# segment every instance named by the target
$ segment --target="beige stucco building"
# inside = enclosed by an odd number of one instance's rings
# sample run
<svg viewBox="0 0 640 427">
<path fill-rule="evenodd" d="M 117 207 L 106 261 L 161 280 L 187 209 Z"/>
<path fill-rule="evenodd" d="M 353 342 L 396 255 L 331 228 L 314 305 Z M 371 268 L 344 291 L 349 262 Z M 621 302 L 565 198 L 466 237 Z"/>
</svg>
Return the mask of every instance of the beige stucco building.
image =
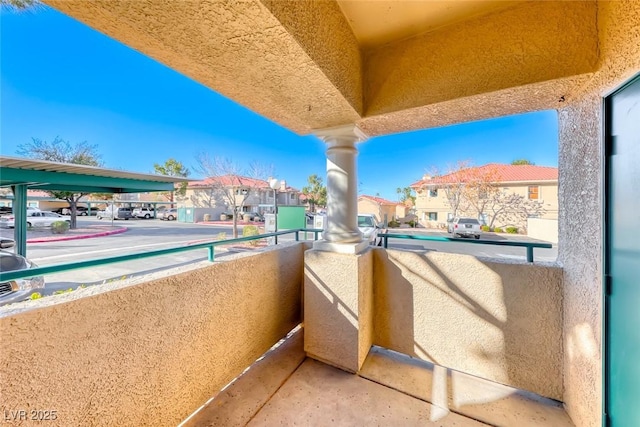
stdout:
<svg viewBox="0 0 640 427">
<path fill-rule="evenodd" d="M 420 180 L 409 185 L 416 191 L 416 210 L 421 224 L 434 228 L 445 228 L 447 221 L 455 216 L 478 218 L 484 223 L 493 227 L 515 226 L 524 231 L 527 225 L 527 218 L 539 218 L 558 221 L 558 169 L 554 167 L 544 167 L 532 165 L 517 165 L 489 164 L 479 167 L 471 167 L 440 176 L 434 177 L 426 175 Z M 479 193 L 485 193 L 482 197 Z"/>
<path fill-rule="evenodd" d="M 358 197 L 358 213 L 373 214 L 379 222 L 389 221 L 399 218 L 402 218 L 406 216 L 407 207 L 404 204 L 387 200 L 376 196 L 362 195 Z"/>
<path fill-rule="evenodd" d="M 176 198 L 180 207 L 195 208 L 205 208 L 211 210 L 210 214 L 217 215 L 226 212 L 231 212 L 234 205 L 242 212 L 254 212 L 261 213 L 273 211 L 275 204 L 275 197 L 277 192 L 277 202 L 279 206 L 299 206 L 303 204 L 300 197 L 300 191 L 287 185 L 285 180 L 280 181 L 276 192 L 272 189 L 267 181 L 237 175 L 239 176 L 224 176 L 189 182 L 184 196 L 180 196 Z"/>
<path fill-rule="evenodd" d="M 610 329 L 604 279 L 610 265 L 604 262 L 608 240 L 606 175 L 611 129 L 605 104 L 640 72 L 640 3 L 634 0 L 437 2 L 335 1 L 115 1 L 45 0 L 46 4 L 123 43 L 297 133 L 317 135 L 326 145 L 328 205 L 324 240 L 310 246 L 300 243 L 260 254 L 259 258 L 214 264 L 203 269 L 1 318 L 0 329 L 6 351 L 1 353 L 2 396 L 10 407 L 58 408 L 63 426 L 92 421 L 113 425 L 177 425 L 304 319 L 303 350 L 267 398 L 258 397 L 261 387 L 249 389 L 257 394 L 228 393 L 247 408 L 263 408 L 272 418 L 249 415 L 246 420 L 306 420 L 329 425 L 332 415 L 345 424 L 381 424 L 372 413 L 392 406 L 389 399 L 365 400 L 365 375 L 392 390 L 408 390 L 386 415 L 399 426 L 407 416 L 420 417 L 419 426 L 463 413 L 490 424 L 523 425 L 521 418 L 485 419 L 484 405 L 501 404 L 501 413 L 517 418 L 520 388 L 561 402 L 559 411 L 571 418 L 551 425 L 600 426 L 615 414 L 605 390 L 618 384 L 604 358 L 624 354 L 607 352 Z M 495 263 L 469 256 L 440 253 L 418 254 L 365 247 L 357 227 L 357 147 L 370 137 L 546 109 L 557 110 L 559 123 L 558 264 Z M 411 384 L 393 384 L 391 368 L 366 374 L 367 361 L 374 357 L 373 343 L 434 364 L 433 374 Z M 329 390 L 344 406 L 313 399 L 329 387 L 329 382 L 304 388 L 309 370 L 286 376 L 300 366 L 327 370 L 344 385 L 355 384 L 343 401 L 345 387 Z M 512 388 L 481 395 L 457 393 L 480 377 Z M 262 287 L 242 286 L 257 277 L 266 279 Z M 626 410 L 634 410 L 637 394 L 627 393 L 632 399 Z M 634 178 L 616 177 L 628 189 Z M 286 400 L 305 389 L 305 399 Z M 640 337 L 629 335 L 627 342 L 637 345 Z M 302 377 L 298 385 L 281 384 Z M 283 397 L 280 405 L 269 396 Z"/>
</svg>

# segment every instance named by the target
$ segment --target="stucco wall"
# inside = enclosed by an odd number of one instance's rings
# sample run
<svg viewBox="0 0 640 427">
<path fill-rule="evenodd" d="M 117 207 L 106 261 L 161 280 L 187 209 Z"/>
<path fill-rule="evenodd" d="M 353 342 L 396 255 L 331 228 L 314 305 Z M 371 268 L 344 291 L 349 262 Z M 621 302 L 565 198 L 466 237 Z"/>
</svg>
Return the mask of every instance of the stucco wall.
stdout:
<svg viewBox="0 0 640 427">
<path fill-rule="evenodd" d="M 597 426 L 601 424 L 602 393 L 602 298 L 603 294 L 602 279 L 603 270 L 602 257 L 603 243 L 601 238 L 603 221 L 602 152 L 602 98 L 628 80 L 640 71 L 640 1 L 598 1 L 598 16 L 600 59 L 599 70 L 581 90 L 568 98 L 567 106 L 559 110 L 559 164 L 560 168 L 559 259 L 563 263 L 564 279 L 564 342 L 565 348 L 564 373 L 564 403 L 576 426 Z M 576 233 L 575 229 L 590 231 Z"/>
<path fill-rule="evenodd" d="M 201 269 L 0 319 L 2 346 L 0 353 L 0 390 L 2 410 L 32 409 L 57 410 L 57 421 L 47 421 L 46 425 L 174 426 L 195 410 L 299 323 L 301 319 L 301 296 L 304 244 L 297 244 L 236 260 L 214 264 Z"/>
<path fill-rule="evenodd" d="M 367 199 L 360 198 L 358 201 L 358 213 L 363 214 L 373 214 L 380 223 L 384 221 L 385 213 L 387 216 L 387 220 L 390 221 L 396 217 L 397 215 L 396 205 L 381 205 L 371 200 Z"/>
<path fill-rule="evenodd" d="M 365 52 L 365 111 L 368 116 L 416 107 L 493 91 L 589 72 L 593 70 L 597 61 L 596 7 L 593 1 L 574 2 L 530 2 L 519 6 L 444 27 L 422 35 L 371 49 Z"/>
<path fill-rule="evenodd" d="M 447 367 L 557 399 L 562 399 L 562 273 L 559 268 L 536 265 L 499 263 L 478 260 L 473 256 L 433 252 L 421 254 L 391 250 L 374 250 L 374 344 L 420 358 Z"/>
<path fill-rule="evenodd" d="M 558 243 L 558 221 L 553 219 L 529 218 L 527 221 L 527 236 L 553 243 Z"/>
<path fill-rule="evenodd" d="M 345 254 L 316 250 L 305 251 L 304 306 L 305 341 L 304 348 L 308 356 L 350 372 L 357 372 L 362 365 L 372 345 L 373 291 L 372 281 L 373 263 L 372 251 L 368 249 L 359 254 Z"/>
</svg>

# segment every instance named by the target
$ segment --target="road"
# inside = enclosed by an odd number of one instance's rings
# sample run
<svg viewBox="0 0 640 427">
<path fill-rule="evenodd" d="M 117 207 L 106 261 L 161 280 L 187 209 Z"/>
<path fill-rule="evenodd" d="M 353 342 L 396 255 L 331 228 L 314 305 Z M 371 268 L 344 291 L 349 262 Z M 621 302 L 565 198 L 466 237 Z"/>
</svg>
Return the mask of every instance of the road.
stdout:
<svg viewBox="0 0 640 427">
<path fill-rule="evenodd" d="M 186 245 L 202 241 L 217 240 L 220 233 L 225 233 L 227 238 L 232 238 L 232 227 L 189 224 L 156 220 L 131 220 L 127 221 L 117 221 L 113 224 L 129 228 L 124 233 L 101 237 L 64 241 L 28 244 L 27 253 L 29 258 L 40 266 L 59 264 L 135 253 Z M 163 256 L 147 258 L 96 267 L 75 270 L 47 276 L 46 295 L 59 290 L 85 285 L 98 284 L 115 280 L 143 275 L 169 268 L 179 267 L 207 260 L 207 249 L 202 249 Z M 107 223 L 91 217 L 78 217 L 78 226 L 98 225 Z M 224 250 L 217 250 L 216 257 L 224 258 Z"/>
<path fill-rule="evenodd" d="M 227 239 L 232 237 L 231 227 L 161 221 L 153 220 L 140 220 L 118 221 L 114 223 L 128 228 L 127 232 L 109 236 L 75 240 L 29 244 L 27 249 L 28 257 L 39 265 L 43 266 L 136 253 L 190 244 L 203 241 L 216 240 L 221 233 L 226 233 Z M 107 283 L 111 281 L 143 275 L 169 268 L 186 266 L 207 260 L 207 249 L 201 249 L 158 257 L 146 258 L 103 266 L 71 271 L 47 276 L 46 296 L 56 291 L 80 286 Z M 482 245 L 465 243 L 463 238 L 460 243 L 437 242 L 391 239 L 388 244 L 390 248 L 420 252 L 435 251 L 461 253 L 492 258 L 525 260 L 525 248 Z M 552 249 L 535 249 L 535 261 L 555 261 L 557 254 L 557 247 Z M 482 239 L 505 240 L 535 240 L 522 236 L 496 235 L 489 233 L 484 235 Z M 448 234 L 437 231 L 415 230 L 390 230 L 390 232 L 406 234 L 417 233 L 425 235 L 444 236 Z M 99 221 L 92 217 L 78 217 L 79 227 L 90 225 L 105 224 L 105 221 Z M 224 260 L 225 254 L 224 250 L 216 249 L 216 259 Z M 294 240 L 292 235 L 279 237 L 280 241 Z"/>
</svg>

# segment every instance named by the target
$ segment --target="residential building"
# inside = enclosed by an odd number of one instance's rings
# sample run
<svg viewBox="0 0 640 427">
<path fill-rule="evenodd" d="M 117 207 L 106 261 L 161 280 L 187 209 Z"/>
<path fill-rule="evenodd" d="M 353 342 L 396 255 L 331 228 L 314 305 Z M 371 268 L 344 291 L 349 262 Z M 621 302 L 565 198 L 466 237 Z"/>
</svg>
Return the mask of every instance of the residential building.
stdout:
<svg viewBox="0 0 640 427">
<path fill-rule="evenodd" d="M 433 177 L 426 175 L 420 180 L 410 185 L 416 192 L 416 209 L 420 223 L 428 227 L 445 228 L 448 220 L 455 216 L 461 216 L 477 218 L 486 224 L 495 227 L 515 226 L 522 230 L 527 228 L 527 218 L 532 217 L 554 220 L 557 225 L 558 213 L 558 168 L 530 165 L 488 164 L 483 166 L 466 168 L 443 175 Z"/>
<path fill-rule="evenodd" d="M 47 307 L 0 317 L 4 351 L 0 355 L 3 398 L 14 408 L 55 408 L 64 425 L 177 425 L 215 395 L 211 408 L 226 412 L 219 424 L 416 425 L 518 425 L 638 426 L 640 385 L 639 286 L 639 241 L 627 230 L 640 206 L 637 136 L 640 132 L 640 3 L 635 0 L 462 2 L 293 1 L 198 2 L 43 0 L 47 4 L 299 134 L 314 134 L 326 144 L 327 184 L 327 221 L 322 241 L 282 245 L 254 256 L 220 262 L 82 298 L 72 295 L 39 303 Z M 496 261 L 446 252 L 414 253 L 397 249 L 367 248 L 357 229 L 357 152 L 367 138 L 542 110 L 557 110 L 559 155 L 558 210 L 559 232 L 557 264 Z M 304 334 L 288 356 L 277 359 L 263 377 L 246 368 L 300 324 Z M 562 420 L 539 414 L 526 418 L 521 405 L 542 401 Z M 246 393 L 227 385 L 245 371 L 251 385 Z M 429 371 L 417 376 L 418 366 L 431 366 Z M 384 359 L 384 348 L 397 352 Z"/>
<path fill-rule="evenodd" d="M 373 214 L 379 222 L 390 221 L 394 219 L 406 217 L 407 207 L 405 204 L 391 201 L 376 196 L 362 195 L 358 197 L 358 213 L 362 213 Z"/>
<path fill-rule="evenodd" d="M 212 177 L 201 180 L 192 181 L 188 183 L 185 195 L 176 197 L 179 207 L 204 209 L 214 218 L 223 213 L 230 213 L 235 205 L 242 212 L 252 212 L 265 213 L 272 212 L 275 205 L 274 193 L 277 193 L 278 206 L 301 206 L 300 190 L 287 185 L 286 181 L 282 180 L 279 188 L 276 192 L 271 188 L 268 181 L 237 175 L 225 175 L 218 177 Z"/>
<path fill-rule="evenodd" d="M 58 199 L 54 197 L 47 191 L 35 190 L 27 190 L 27 206 L 40 209 L 40 210 L 49 211 L 60 208 L 65 208 L 69 206 L 69 203 L 65 200 Z M 6 188 L 2 188 L 0 192 L 0 207 L 9 207 L 13 206 L 14 200 L 14 196 L 10 189 Z M 83 196 L 78 202 L 79 206 L 91 206 L 92 210 L 96 210 L 104 204 L 92 201 L 89 196 Z"/>
</svg>

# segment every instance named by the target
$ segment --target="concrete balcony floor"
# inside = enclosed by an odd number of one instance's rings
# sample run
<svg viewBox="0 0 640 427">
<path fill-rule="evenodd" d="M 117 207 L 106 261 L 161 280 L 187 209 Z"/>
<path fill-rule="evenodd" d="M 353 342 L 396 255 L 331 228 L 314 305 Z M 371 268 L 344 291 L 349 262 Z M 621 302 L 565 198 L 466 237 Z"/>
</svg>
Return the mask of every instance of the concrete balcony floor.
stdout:
<svg viewBox="0 0 640 427">
<path fill-rule="evenodd" d="M 384 349 L 373 347 L 359 375 L 354 375 L 315 360 L 306 357 L 303 350 L 303 334 L 301 329 L 254 364 L 232 383 L 181 424 L 185 427 L 216 426 L 269 426 L 292 425 L 315 426 L 337 425 L 420 426 L 450 426 L 469 427 L 490 425 L 507 426 L 573 426 L 559 402 L 469 375 L 433 365 Z"/>
</svg>

